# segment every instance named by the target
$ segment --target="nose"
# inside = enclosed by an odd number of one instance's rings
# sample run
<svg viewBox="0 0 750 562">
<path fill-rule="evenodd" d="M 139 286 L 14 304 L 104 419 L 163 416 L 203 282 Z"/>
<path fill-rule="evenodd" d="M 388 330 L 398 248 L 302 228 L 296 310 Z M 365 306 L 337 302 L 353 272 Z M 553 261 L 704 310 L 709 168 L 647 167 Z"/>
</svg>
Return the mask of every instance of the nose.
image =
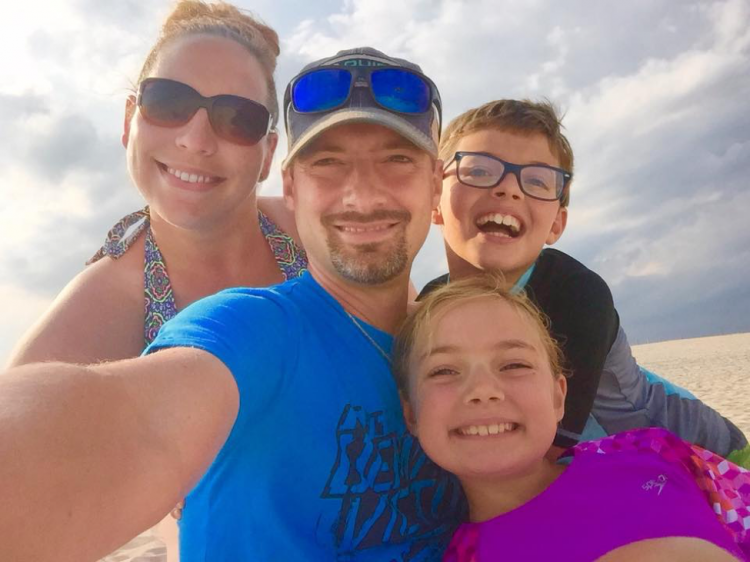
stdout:
<svg viewBox="0 0 750 562">
<path fill-rule="evenodd" d="M 500 380 L 489 368 L 484 367 L 474 368 L 467 379 L 465 395 L 465 403 L 477 405 L 503 401 L 505 397 Z"/>
<path fill-rule="evenodd" d="M 387 199 L 387 192 L 384 187 L 373 162 L 361 160 L 355 160 L 351 165 L 344 182 L 343 204 L 349 210 L 354 210 L 364 213 L 384 207 Z"/>
<path fill-rule="evenodd" d="M 492 196 L 500 198 L 507 197 L 516 200 L 521 200 L 525 197 L 520 185 L 520 179 L 517 173 L 513 172 L 506 172 L 500 183 L 491 189 Z"/>
<path fill-rule="evenodd" d="M 207 110 L 204 108 L 200 108 L 187 123 L 179 128 L 175 139 L 177 146 L 193 153 L 208 156 L 216 152 L 218 144 L 217 138 L 210 123 Z"/>
</svg>

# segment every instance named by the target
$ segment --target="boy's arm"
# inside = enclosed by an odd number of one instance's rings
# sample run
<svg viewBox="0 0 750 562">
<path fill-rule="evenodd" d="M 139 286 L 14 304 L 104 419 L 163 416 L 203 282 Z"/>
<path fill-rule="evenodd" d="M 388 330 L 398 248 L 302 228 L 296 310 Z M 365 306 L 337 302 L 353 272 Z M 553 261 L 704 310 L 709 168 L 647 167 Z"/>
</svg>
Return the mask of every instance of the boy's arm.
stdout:
<svg viewBox="0 0 750 562">
<path fill-rule="evenodd" d="M 0 549 L 4 560 L 71 561 L 98 559 L 157 522 L 181 499 L 208 467 L 229 434 L 238 410 L 238 392 L 234 379 L 223 363 L 207 352 L 186 348 L 174 348 L 140 358 L 90 367 L 52 363 L 29 365 L 0 374 L 0 532 Z"/>
<path fill-rule="evenodd" d="M 544 310 L 550 317 L 553 334 L 561 345 L 571 376 L 568 381 L 568 392 L 566 397 L 565 414 L 555 441 L 556 446 L 565 448 L 576 444 L 585 426 L 592 408 L 605 362 L 619 327 L 619 320 L 609 287 L 599 276 L 588 269 L 566 279 L 555 291 L 555 299 L 559 302 L 549 310 Z"/>
</svg>

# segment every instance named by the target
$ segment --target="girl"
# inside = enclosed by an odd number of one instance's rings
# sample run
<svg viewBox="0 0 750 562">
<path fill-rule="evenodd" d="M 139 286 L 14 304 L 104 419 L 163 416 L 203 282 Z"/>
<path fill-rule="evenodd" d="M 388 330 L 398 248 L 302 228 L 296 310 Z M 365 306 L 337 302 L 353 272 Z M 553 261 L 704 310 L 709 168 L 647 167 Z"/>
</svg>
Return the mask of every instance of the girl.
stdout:
<svg viewBox="0 0 750 562">
<path fill-rule="evenodd" d="M 476 562 L 500 560 L 567 560 L 579 562 L 595 560 L 750 560 L 750 473 L 699 447 L 690 445 L 662 429 L 639 429 L 576 446 L 566 454 L 574 459 L 567 467 L 545 457 L 563 414 L 567 382 L 560 369 L 561 353 L 547 331 L 538 311 L 526 298 L 506 292 L 496 277 L 476 276 L 451 283 L 429 295 L 401 329 L 394 346 L 394 371 L 402 396 L 406 422 L 428 455 L 440 466 L 458 476 L 468 499 L 471 521 L 458 528 L 444 559 L 453 562 Z M 580 528 L 596 529 L 582 538 Z"/>
</svg>

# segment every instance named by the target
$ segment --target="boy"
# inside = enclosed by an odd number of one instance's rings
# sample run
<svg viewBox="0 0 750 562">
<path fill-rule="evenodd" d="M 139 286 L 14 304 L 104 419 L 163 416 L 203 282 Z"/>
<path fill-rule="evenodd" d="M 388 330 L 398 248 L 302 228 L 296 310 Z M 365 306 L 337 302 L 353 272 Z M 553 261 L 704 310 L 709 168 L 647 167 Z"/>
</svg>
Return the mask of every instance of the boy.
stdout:
<svg viewBox="0 0 750 562">
<path fill-rule="evenodd" d="M 561 131 L 561 122 L 550 102 L 498 100 L 465 112 L 450 123 L 440 142 L 440 158 L 445 162 L 442 198 L 432 220 L 442 227 L 450 274 L 431 281 L 423 292 L 428 292 L 439 285 L 485 271 L 500 271 L 518 292 L 524 290 L 550 319 L 551 332 L 561 344 L 571 375 L 564 417 L 555 440 L 556 447 L 567 448 L 577 442 L 638 427 L 663 426 L 685 439 L 724 456 L 747 445 L 747 440 L 736 426 L 685 391 L 674 386 L 636 365 L 605 280 L 570 256 L 543 246 L 555 244 L 566 228 L 574 157 L 569 143 Z"/>
</svg>

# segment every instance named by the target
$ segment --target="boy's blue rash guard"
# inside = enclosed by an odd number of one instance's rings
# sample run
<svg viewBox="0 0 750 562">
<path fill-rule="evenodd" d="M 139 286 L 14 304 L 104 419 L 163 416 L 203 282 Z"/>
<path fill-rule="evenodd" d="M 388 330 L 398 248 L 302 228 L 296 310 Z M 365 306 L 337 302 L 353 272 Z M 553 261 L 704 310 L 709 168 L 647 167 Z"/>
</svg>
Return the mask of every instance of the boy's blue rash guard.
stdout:
<svg viewBox="0 0 750 562">
<path fill-rule="evenodd" d="M 231 289 L 195 303 L 165 325 L 146 353 L 168 347 L 196 347 L 214 354 L 232 371 L 240 393 L 239 413 L 229 437 L 205 475 L 188 496 L 180 525 L 180 558 L 185 561 L 288 560 L 409 561 L 438 560 L 465 507 L 458 483 L 431 463 L 405 429 L 396 387 L 385 360 L 337 302 L 307 274 L 299 279 L 266 289 Z M 386 351 L 391 350 L 392 336 L 362 322 L 363 329 Z"/>
</svg>

